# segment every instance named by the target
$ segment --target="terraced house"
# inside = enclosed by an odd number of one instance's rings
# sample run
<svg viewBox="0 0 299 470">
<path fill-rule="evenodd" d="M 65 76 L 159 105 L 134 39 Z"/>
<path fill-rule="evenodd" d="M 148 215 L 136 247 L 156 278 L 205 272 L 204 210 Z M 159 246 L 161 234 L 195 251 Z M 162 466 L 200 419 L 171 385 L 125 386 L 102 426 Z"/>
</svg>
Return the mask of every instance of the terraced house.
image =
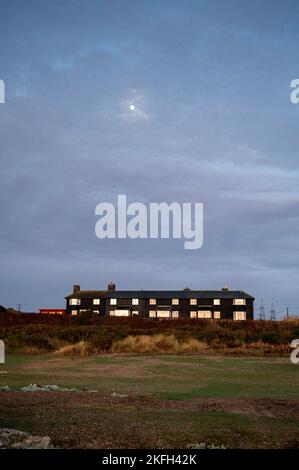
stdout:
<svg viewBox="0 0 299 470">
<path fill-rule="evenodd" d="M 230 290 L 226 287 L 220 290 L 192 290 L 188 288 L 179 291 L 165 290 L 155 290 L 117 291 L 114 284 L 110 281 L 107 290 L 81 290 L 79 285 L 74 285 L 72 294 L 66 296 L 66 310 L 68 314 L 77 315 L 86 311 L 91 311 L 100 315 L 127 317 L 136 315 L 142 317 L 170 319 L 183 318 L 216 319 L 230 319 L 238 321 L 254 319 L 254 297 L 241 290 Z"/>
</svg>

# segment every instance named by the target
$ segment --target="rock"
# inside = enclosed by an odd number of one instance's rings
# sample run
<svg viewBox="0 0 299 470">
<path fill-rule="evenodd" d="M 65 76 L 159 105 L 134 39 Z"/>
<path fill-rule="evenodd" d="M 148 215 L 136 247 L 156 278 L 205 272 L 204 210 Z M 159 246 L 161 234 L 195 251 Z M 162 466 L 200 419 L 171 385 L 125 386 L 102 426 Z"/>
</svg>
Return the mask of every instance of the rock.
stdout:
<svg viewBox="0 0 299 470">
<path fill-rule="evenodd" d="M 51 391 L 55 392 L 59 391 L 76 392 L 80 392 L 80 390 L 79 389 L 71 388 L 70 389 L 64 388 L 54 384 L 53 385 L 49 384 L 43 385 L 34 384 L 30 384 L 30 385 L 23 387 L 20 389 L 21 391 L 32 392 L 36 392 L 47 391 L 45 392 Z"/>
<path fill-rule="evenodd" d="M 51 439 L 47 436 L 35 436 L 25 432 L 13 429 L 0 428 L 0 448 L 13 449 L 45 449 L 54 448 L 51 442 Z"/>
<path fill-rule="evenodd" d="M 116 398 L 126 398 L 129 396 L 126 394 L 121 394 L 114 392 L 111 394 L 111 397 Z"/>
<path fill-rule="evenodd" d="M 97 393 L 97 390 L 89 390 L 85 388 L 82 389 L 82 390 L 74 388 L 64 388 L 59 386 L 55 384 L 48 384 L 42 385 L 34 384 L 30 384 L 30 385 L 22 387 L 19 389 L 12 389 L 8 386 L 0 386 L 0 392 L 2 391 L 19 390 L 26 392 L 76 392 L 81 393 L 79 392 Z"/>
</svg>

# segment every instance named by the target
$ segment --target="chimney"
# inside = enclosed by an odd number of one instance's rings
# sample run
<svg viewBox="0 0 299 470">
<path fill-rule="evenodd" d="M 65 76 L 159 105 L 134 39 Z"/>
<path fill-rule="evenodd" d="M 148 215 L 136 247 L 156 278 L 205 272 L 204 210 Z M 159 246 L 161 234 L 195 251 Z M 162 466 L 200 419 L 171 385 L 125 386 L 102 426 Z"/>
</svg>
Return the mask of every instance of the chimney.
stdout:
<svg viewBox="0 0 299 470">
<path fill-rule="evenodd" d="M 226 284 L 222 289 L 222 291 L 229 291 L 229 288 Z"/>
<path fill-rule="evenodd" d="M 111 280 L 108 284 L 108 291 L 115 291 L 115 285 Z"/>
<path fill-rule="evenodd" d="M 74 294 L 78 292 L 79 290 L 80 292 L 80 285 L 73 285 L 73 292 Z"/>
</svg>

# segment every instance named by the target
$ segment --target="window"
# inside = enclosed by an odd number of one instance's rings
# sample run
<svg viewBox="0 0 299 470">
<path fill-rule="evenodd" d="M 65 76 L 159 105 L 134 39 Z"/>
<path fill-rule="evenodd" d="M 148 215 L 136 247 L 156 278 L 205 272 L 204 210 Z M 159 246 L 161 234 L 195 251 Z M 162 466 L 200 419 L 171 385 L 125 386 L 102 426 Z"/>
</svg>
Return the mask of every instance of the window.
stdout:
<svg viewBox="0 0 299 470">
<path fill-rule="evenodd" d="M 71 313 L 73 315 L 77 315 L 78 313 L 78 311 L 76 310 L 72 310 Z"/>
<path fill-rule="evenodd" d="M 155 318 L 156 316 L 156 311 L 154 310 L 150 310 L 149 313 L 149 317 L 151 318 Z"/>
<path fill-rule="evenodd" d="M 197 299 L 190 299 L 190 305 L 197 305 Z"/>
<path fill-rule="evenodd" d="M 246 320 L 246 312 L 244 311 L 235 311 L 234 310 L 233 315 L 234 320 L 239 321 Z"/>
<path fill-rule="evenodd" d="M 93 305 L 100 305 L 100 299 L 93 299 Z"/>
<path fill-rule="evenodd" d="M 118 309 L 110 311 L 110 316 L 123 316 L 127 317 L 130 316 L 130 312 L 129 310 L 121 309 Z"/>
<path fill-rule="evenodd" d="M 221 317 L 221 312 L 219 311 L 214 311 L 214 319 L 220 319 Z"/>
<path fill-rule="evenodd" d="M 110 301 L 110 305 L 116 305 L 117 303 L 117 299 L 113 298 L 111 298 Z"/>
<path fill-rule="evenodd" d="M 190 314 L 190 318 L 197 318 L 197 311 L 191 311 Z"/>
<path fill-rule="evenodd" d="M 172 299 L 172 305 L 179 305 L 179 299 Z"/>
<path fill-rule="evenodd" d="M 98 314 L 101 312 L 98 310 L 93 310 L 93 313 Z"/>
<path fill-rule="evenodd" d="M 139 303 L 139 299 L 133 298 L 132 301 L 132 305 L 138 305 Z"/>
<path fill-rule="evenodd" d="M 220 305 L 220 299 L 214 299 L 213 304 L 216 305 Z"/>
<path fill-rule="evenodd" d="M 246 305 L 246 299 L 234 299 L 233 302 L 234 305 Z"/>
<path fill-rule="evenodd" d="M 71 300 L 70 298 L 69 304 L 72 305 L 80 305 L 81 303 L 81 299 L 72 298 Z"/>
<path fill-rule="evenodd" d="M 171 312 L 168 310 L 164 310 L 160 311 L 162 310 L 159 311 L 158 309 L 157 313 L 157 317 L 162 318 L 170 318 L 171 316 Z"/>
<path fill-rule="evenodd" d="M 132 313 L 132 315 L 138 315 L 139 311 L 138 313 L 138 310 L 133 310 Z"/>
<path fill-rule="evenodd" d="M 199 309 L 198 314 L 198 318 L 212 318 L 212 312 L 210 311 L 202 311 L 204 310 L 200 311 Z"/>
<path fill-rule="evenodd" d="M 172 316 L 171 314 L 172 318 L 178 318 L 179 316 L 179 311 L 172 311 Z"/>
<path fill-rule="evenodd" d="M 156 305 L 156 299 L 151 298 L 150 300 L 149 298 L 149 304 L 152 305 Z"/>
<path fill-rule="evenodd" d="M 88 310 L 84 309 L 80 309 L 80 314 L 83 313 L 84 313 Z"/>
</svg>

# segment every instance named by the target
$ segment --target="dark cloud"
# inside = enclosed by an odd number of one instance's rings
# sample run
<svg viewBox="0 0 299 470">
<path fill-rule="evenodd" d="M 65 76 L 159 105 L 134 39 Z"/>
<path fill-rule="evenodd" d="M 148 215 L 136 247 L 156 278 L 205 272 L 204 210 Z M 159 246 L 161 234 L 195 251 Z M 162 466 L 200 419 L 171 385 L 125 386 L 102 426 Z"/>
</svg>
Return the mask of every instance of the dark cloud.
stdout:
<svg viewBox="0 0 299 470">
<path fill-rule="evenodd" d="M 245 289 L 268 304 L 274 301 L 281 312 L 288 303 L 299 311 L 297 299 L 298 257 L 298 162 L 297 153 L 299 109 L 289 101 L 290 82 L 297 75 L 298 3 L 215 1 L 174 2 L 80 1 L 38 2 L 2 1 L 0 20 L 1 77 L 6 81 L 8 103 L 0 106 L 1 209 L 1 303 L 8 305 L 61 306 L 72 284 L 77 282 L 86 287 L 103 287 L 109 279 L 115 280 L 120 288 L 182 288 L 188 285 L 195 288 L 217 288 L 227 283 L 232 287 Z M 150 240 L 98 240 L 94 233 L 96 205 L 102 201 L 116 201 L 118 192 L 127 194 L 129 202 L 204 201 L 204 247 L 196 252 L 183 250 L 183 241 Z M 136 103 L 136 113 L 130 113 L 127 108 L 131 102 Z"/>
</svg>

